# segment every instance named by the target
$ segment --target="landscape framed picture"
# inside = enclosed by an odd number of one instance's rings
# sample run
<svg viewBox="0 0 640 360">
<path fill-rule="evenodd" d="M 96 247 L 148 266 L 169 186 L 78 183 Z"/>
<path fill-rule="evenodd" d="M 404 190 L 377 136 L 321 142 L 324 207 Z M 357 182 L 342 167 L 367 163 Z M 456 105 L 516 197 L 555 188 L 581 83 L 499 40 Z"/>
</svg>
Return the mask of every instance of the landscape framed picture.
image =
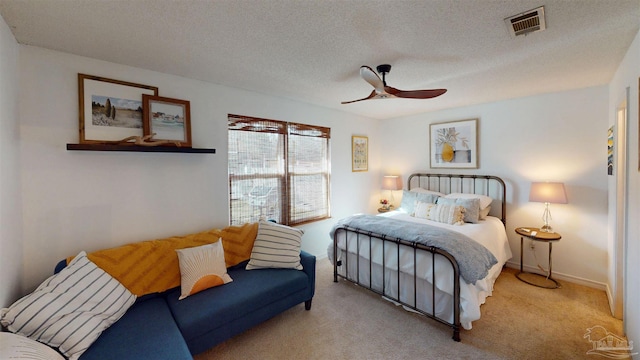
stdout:
<svg viewBox="0 0 640 360">
<path fill-rule="evenodd" d="M 364 136 L 352 136 L 352 172 L 368 171 L 368 137 Z"/>
<path fill-rule="evenodd" d="M 478 168 L 477 131 L 477 119 L 430 124 L 430 168 Z"/>
<path fill-rule="evenodd" d="M 124 139 L 131 136 L 143 136 L 143 109 L 142 96 L 146 94 L 157 96 L 159 88 L 151 86 L 83 74 L 78 74 L 79 98 L 79 123 L 80 143 L 102 143 L 108 141 L 112 142 Z"/>
<path fill-rule="evenodd" d="M 191 147 L 190 109 L 190 105 L 189 101 L 149 95 L 144 94 L 143 97 L 143 110 L 144 116 L 143 127 L 145 135 L 153 135 L 151 141 L 163 141 L 184 147 Z"/>
</svg>

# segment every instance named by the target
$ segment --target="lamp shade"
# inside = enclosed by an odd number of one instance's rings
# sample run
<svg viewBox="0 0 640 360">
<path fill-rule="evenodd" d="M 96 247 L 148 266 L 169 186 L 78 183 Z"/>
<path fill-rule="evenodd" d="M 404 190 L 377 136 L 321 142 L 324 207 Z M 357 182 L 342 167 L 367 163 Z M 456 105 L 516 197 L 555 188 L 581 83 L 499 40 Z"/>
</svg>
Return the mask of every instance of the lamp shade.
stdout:
<svg viewBox="0 0 640 360">
<path fill-rule="evenodd" d="M 534 202 L 551 203 L 564 204 L 568 203 L 564 185 L 563 183 L 555 182 L 532 182 L 529 195 L 529 201 Z"/>
<path fill-rule="evenodd" d="M 403 188 L 402 183 L 400 176 L 396 176 L 388 175 L 383 177 L 382 185 L 382 189 L 385 190 L 400 190 Z"/>
</svg>

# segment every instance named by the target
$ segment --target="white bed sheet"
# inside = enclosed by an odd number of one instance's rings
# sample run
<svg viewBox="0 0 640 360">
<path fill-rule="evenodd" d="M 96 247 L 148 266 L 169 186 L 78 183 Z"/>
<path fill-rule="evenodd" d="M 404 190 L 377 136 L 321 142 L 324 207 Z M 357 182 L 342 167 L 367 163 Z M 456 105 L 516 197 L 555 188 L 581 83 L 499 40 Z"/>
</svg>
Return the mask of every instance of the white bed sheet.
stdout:
<svg viewBox="0 0 640 360">
<path fill-rule="evenodd" d="M 347 239 L 343 233 L 338 242 L 339 251 L 338 258 L 344 264 L 338 268 L 340 274 L 345 275 L 348 267 L 348 277 L 353 280 L 359 273 L 359 282 L 380 292 L 384 292 L 389 300 L 398 299 L 432 315 L 433 298 L 431 294 L 432 268 L 432 258 L 429 252 L 419 252 L 416 259 L 418 279 L 415 287 L 413 280 L 414 267 L 413 260 L 413 250 L 401 246 L 400 257 L 401 271 L 400 280 L 401 288 L 398 294 L 398 285 L 396 245 L 388 243 L 384 244 L 385 270 L 384 278 L 381 271 L 383 262 L 382 241 L 373 239 L 370 244 L 368 237 L 359 236 L 357 242 L 355 235 Z M 480 307 L 492 293 L 494 284 L 504 265 L 512 256 L 504 226 L 500 219 L 490 216 L 477 224 L 451 225 L 413 217 L 401 211 L 392 211 L 378 215 L 416 223 L 422 223 L 445 228 L 462 233 L 486 247 L 499 261 L 489 271 L 488 275 L 474 284 L 468 284 L 460 277 L 460 316 L 461 326 L 466 329 L 472 329 L 472 322 L 480 318 Z M 451 265 L 442 256 L 436 256 L 435 277 L 436 286 L 435 303 L 435 316 L 453 323 L 453 286 Z M 333 261 L 333 240 L 328 247 L 329 258 Z M 349 242 L 349 256 L 344 256 L 345 242 Z M 373 257 L 373 264 L 369 265 L 369 246 Z M 358 242 L 360 247 L 360 259 L 357 258 Z M 414 294 L 414 287 L 419 291 Z"/>
</svg>

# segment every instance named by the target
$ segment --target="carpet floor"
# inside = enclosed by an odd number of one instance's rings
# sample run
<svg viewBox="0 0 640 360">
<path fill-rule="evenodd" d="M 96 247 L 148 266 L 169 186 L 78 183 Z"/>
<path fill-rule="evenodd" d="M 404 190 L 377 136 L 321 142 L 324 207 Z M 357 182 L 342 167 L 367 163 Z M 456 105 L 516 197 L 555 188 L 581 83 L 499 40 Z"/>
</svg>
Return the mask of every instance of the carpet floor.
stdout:
<svg viewBox="0 0 640 360">
<path fill-rule="evenodd" d="M 311 310 L 306 312 L 301 304 L 195 357 L 194 360 L 252 359 L 515 359 L 605 359 L 602 355 L 586 353 L 594 348 L 591 338 L 585 336 L 589 328 L 600 326 L 616 336 L 622 335 L 622 322 L 610 316 L 606 292 L 562 281 L 559 289 L 544 289 L 525 284 L 516 278 L 514 269 L 504 269 L 496 282 L 493 294 L 481 308 L 482 318 L 473 323 L 473 329 L 461 331 L 461 343 L 451 340 L 452 331 L 449 327 L 422 316 L 406 311 L 375 294 L 345 281 L 333 283 L 333 268 L 327 259 L 320 259 L 317 264 L 316 292 Z"/>
</svg>

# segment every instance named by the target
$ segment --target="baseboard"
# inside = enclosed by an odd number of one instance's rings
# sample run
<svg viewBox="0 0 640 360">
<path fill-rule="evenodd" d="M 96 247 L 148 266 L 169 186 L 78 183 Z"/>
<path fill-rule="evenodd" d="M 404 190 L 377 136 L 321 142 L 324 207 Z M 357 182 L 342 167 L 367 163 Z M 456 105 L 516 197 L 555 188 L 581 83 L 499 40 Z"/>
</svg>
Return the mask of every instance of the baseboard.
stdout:
<svg viewBox="0 0 640 360">
<path fill-rule="evenodd" d="M 614 301 L 613 295 L 610 287 L 608 283 L 606 285 L 605 283 L 606 289 L 605 291 L 607 296 L 611 314 L 613 316 L 615 316 Z"/>
<path fill-rule="evenodd" d="M 612 299 L 609 288 L 608 284 L 595 281 L 588 279 L 583 278 L 572 275 L 565 274 L 554 271 L 552 275 L 555 280 L 565 281 L 601 290 L 606 292 L 609 299 L 609 303 L 612 304 Z M 541 270 L 534 266 L 524 265 L 523 267 L 523 271 L 539 273 Z M 507 262 L 506 265 L 507 267 L 512 268 L 518 270 L 520 269 L 520 263 L 511 262 Z"/>
</svg>

